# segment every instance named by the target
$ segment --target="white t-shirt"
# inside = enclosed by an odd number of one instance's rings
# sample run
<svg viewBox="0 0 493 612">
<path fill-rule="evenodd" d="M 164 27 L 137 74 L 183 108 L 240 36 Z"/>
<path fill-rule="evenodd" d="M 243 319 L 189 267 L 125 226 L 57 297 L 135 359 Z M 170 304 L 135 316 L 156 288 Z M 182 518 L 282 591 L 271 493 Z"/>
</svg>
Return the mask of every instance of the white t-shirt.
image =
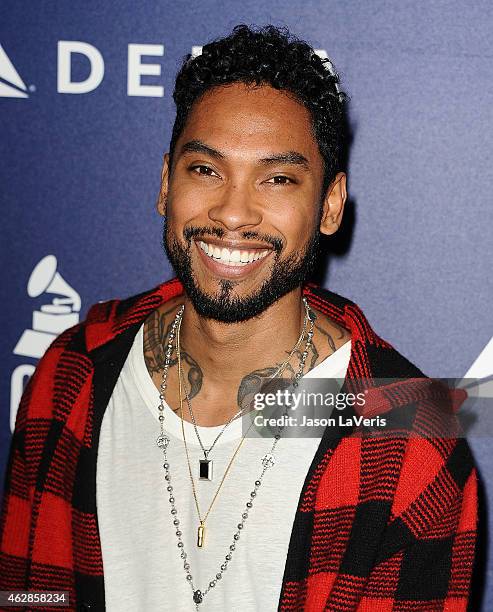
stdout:
<svg viewBox="0 0 493 612">
<path fill-rule="evenodd" d="M 191 588 L 187 581 L 170 510 L 162 453 L 155 443 L 160 431 L 158 416 L 159 394 L 147 370 L 143 353 L 143 327 L 140 327 L 104 415 L 101 429 L 97 465 L 97 504 L 104 573 L 106 608 L 109 612 L 195 611 Z M 307 473 L 321 438 L 281 438 L 275 449 L 276 463 L 266 473 L 227 569 L 214 589 L 209 591 L 200 607 L 204 612 L 233 610 L 270 612 L 277 609 L 292 526 L 300 494 Z M 196 587 L 204 591 L 220 569 L 256 480 L 262 471 L 261 458 L 272 446 L 273 438 L 246 438 L 235 459 L 206 522 L 206 539 L 204 548 L 197 548 L 197 528 L 199 523 L 192 493 L 182 436 L 181 418 L 165 405 L 165 428 L 170 435 L 168 454 L 174 497 L 186 552 Z M 228 425 L 209 456 L 214 462 L 214 481 L 195 480 L 201 513 L 205 513 L 229 461 L 242 435 L 241 418 Z M 349 361 L 351 345 L 350 340 L 305 376 L 344 379 Z M 193 468 L 203 456 L 191 423 L 184 421 L 185 432 Z M 209 447 L 223 426 L 198 428 L 205 449 Z"/>
</svg>

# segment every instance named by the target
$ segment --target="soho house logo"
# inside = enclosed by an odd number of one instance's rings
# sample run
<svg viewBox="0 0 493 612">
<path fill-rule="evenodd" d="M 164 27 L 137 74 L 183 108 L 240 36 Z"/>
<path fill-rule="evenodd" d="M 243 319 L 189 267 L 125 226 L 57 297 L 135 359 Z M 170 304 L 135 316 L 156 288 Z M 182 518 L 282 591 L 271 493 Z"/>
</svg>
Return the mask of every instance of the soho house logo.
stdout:
<svg viewBox="0 0 493 612">
<path fill-rule="evenodd" d="M 57 93 L 62 94 L 87 94 L 98 88 L 102 83 L 105 73 L 105 62 L 102 52 L 93 45 L 82 41 L 70 41 L 62 40 L 57 42 Z M 150 58 L 162 58 L 164 54 L 164 44 L 145 44 L 129 43 L 127 49 L 127 95 L 139 97 L 164 97 L 164 87 L 157 82 L 142 84 L 142 77 L 155 77 L 157 81 L 161 75 L 162 64 L 150 61 Z M 33 84 L 27 87 L 2 45 L 0 45 L 0 97 L 23 98 L 29 98 L 29 93 L 37 90 Z M 89 74 L 82 80 L 73 80 L 72 65 L 74 58 L 78 55 L 84 57 L 89 66 Z M 194 45 L 191 50 L 192 56 L 200 55 L 203 47 Z M 323 58 L 327 58 L 326 50 L 320 49 L 315 51 Z M 330 72 L 332 68 L 328 62 L 327 67 Z"/>
</svg>

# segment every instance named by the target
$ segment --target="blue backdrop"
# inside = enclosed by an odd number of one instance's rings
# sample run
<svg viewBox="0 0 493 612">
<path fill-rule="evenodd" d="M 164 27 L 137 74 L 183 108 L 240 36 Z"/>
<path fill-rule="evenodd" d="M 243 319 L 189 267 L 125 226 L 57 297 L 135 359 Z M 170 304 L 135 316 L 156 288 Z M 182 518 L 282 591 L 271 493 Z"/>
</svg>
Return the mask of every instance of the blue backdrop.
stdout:
<svg viewBox="0 0 493 612">
<path fill-rule="evenodd" d="M 157 284 L 172 274 L 160 248 L 161 222 L 154 207 L 160 176 L 161 159 L 168 145 L 174 110 L 171 95 L 174 76 L 184 54 L 241 22 L 284 25 L 330 55 L 342 77 L 342 88 L 351 95 L 350 116 L 353 134 L 349 168 L 350 203 L 341 252 L 330 258 L 324 284 L 359 304 L 376 330 L 429 375 L 454 377 L 491 373 L 493 359 L 492 326 L 492 163 L 491 128 L 493 107 L 492 38 L 493 16 L 490 2 L 424 1 L 303 0 L 168 2 L 153 0 L 30 3 L 26 0 L 3 1 L 0 7 L 0 183 L 3 224 L 3 316 L 0 424 L 0 475 L 4 470 L 10 435 L 10 425 L 23 384 L 52 337 L 82 317 L 94 301 L 134 294 Z M 493 456 L 490 437 L 475 437 L 470 441 L 487 487 Z M 488 586 L 484 609 L 493 609 L 493 586 Z"/>
</svg>

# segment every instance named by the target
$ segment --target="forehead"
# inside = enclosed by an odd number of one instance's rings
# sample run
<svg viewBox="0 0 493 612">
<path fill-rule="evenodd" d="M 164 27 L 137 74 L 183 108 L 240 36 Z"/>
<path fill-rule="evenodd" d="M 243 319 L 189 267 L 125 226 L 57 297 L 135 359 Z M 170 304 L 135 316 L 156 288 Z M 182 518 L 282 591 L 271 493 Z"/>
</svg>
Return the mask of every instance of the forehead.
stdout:
<svg viewBox="0 0 493 612">
<path fill-rule="evenodd" d="M 322 162 L 317 143 L 313 135 L 311 117 L 307 108 L 286 92 L 277 90 L 267 85 L 258 86 L 239 83 L 215 87 L 204 94 L 193 106 L 178 142 L 185 142 L 191 139 L 198 139 L 221 150 L 248 153 L 260 157 L 266 154 L 291 150 L 298 151 L 316 165 Z"/>
</svg>

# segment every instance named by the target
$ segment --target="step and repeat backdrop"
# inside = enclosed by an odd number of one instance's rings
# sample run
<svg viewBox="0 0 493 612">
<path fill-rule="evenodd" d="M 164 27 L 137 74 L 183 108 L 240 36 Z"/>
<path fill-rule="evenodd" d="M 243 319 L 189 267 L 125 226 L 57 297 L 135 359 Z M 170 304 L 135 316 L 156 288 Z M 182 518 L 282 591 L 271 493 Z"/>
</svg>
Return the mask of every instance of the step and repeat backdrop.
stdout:
<svg viewBox="0 0 493 612">
<path fill-rule="evenodd" d="M 359 304 L 376 330 L 430 376 L 485 378 L 493 373 L 492 259 L 493 173 L 491 134 L 493 107 L 492 36 L 493 16 L 489 2 L 423 2 L 304 0 L 174 2 L 147 0 L 137 3 L 128 0 L 34 3 L 23 0 L 3 1 L 0 7 L 0 185 L 2 225 L 2 300 L 0 440 L 0 482 L 3 476 L 19 398 L 40 357 L 57 334 L 83 319 L 90 305 L 96 301 L 131 295 L 154 286 L 173 275 L 160 246 L 161 220 L 155 209 L 163 153 L 167 150 L 174 113 L 172 94 L 174 77 L 185 53 L 197 53 L 205 42 L 228 33 L 236 23 L 283 25 L 331 58 L 342 79 L 341 88 L 350 95 L 351 144 L 348 169 L 350 198 L 340 238 L 334 241 L 321 282 Z M 487 499 L 493 499 L 493 483 L 487 482 L 493 465 L 493 441 L 486 428 L 484 435 L 474 435 L 470 441 L 483 477 Z M 493 585 L 485 588 L 484 610 L 493 609 Z"/>
</svg>

